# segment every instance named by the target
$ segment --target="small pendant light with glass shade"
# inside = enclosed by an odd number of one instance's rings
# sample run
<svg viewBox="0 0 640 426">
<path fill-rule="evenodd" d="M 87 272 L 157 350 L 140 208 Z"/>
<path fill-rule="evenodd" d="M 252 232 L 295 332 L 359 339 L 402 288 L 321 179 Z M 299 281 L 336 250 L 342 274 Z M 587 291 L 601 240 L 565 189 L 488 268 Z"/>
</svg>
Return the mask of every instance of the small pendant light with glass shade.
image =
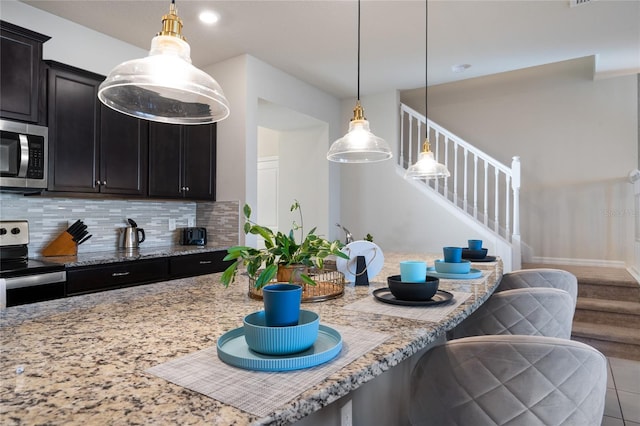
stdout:
<svg viewBox="0 0 640 426">
<path fill-rule="evenodd" d="M 406 171 L 404 177 L 407 179 L 429 179 L 446 178 L 450 176 L 450 173 L 445 165 L 439 163 L 435 160 L 433 152 L 430 151 L 429 134 L 429 128 L 425 125 L 425 139 L 421 151 L 418 156 L 418 160 L 410 167 Z M 428 0 L 425 5 L 425 92 L 425 120 L 427 119 L 428 103 L 427 99 L 428 85 L 428 6 Z"/>
<path fill-rule="evenodd" d="M 360 103 L 360 0 L 358 0 L 358 12 L 357 67 L 357 101 L 354 110 L 354 115 L 349 124 L 349 130 L 347 134 L 333 143 L 327 155 L 327 159 L 334 162 L 347 163 L 367 163 L 383 161 L 392 158 L 393 155 L 387 143 L 381 138 L 374 135 L 370 130 L 369 124 L 364 115 L 364 111 Z"/>
<path fill-rule="evenodd" d="M 175 0 L 171 0 L 169 13 L 162 17 L 162 30 L 152 40 L 149 56 L 139 59 L 127 61 L 115 67 L 98 89 L 98 97 L 103 104 L 119 112 L 146 120 L 175 124 L 207 124 L 220 121 L 228 117 L 230 111 L 228 102 L 219 84 L 208 74 L 192 65 L 190 55 L 190 47 L 181 33 L 183 24 L 177 13 Z"/>
</svg>

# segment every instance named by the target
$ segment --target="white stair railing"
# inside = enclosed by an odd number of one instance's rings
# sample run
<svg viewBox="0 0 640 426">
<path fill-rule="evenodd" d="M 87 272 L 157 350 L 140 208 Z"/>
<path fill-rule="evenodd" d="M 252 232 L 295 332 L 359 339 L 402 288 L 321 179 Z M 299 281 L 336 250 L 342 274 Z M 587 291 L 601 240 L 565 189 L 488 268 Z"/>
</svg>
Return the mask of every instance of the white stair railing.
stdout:
<svg viewBox="0 0 640 426">
<path fill-rule="evenodd" d="M 446 166 L 452 175 L 447 179 L 425 180 L 424 184 L 466 213 L 470 217 L 512 245 L 512 252 L 515 260 L 520 258 L 519 192 L 520 188 L 520 157 L 513 157 L 511 167 L 508 167 L 432 121 L 408 106 L 401 104 L 400 113 L 400 125 L 401 130 L 398 163 L 405 170 L 414 163 L 422 146 L 427 131 L 435 160 Z M 520 265 L 519 260 L 514 265 Z"/>
</svg>

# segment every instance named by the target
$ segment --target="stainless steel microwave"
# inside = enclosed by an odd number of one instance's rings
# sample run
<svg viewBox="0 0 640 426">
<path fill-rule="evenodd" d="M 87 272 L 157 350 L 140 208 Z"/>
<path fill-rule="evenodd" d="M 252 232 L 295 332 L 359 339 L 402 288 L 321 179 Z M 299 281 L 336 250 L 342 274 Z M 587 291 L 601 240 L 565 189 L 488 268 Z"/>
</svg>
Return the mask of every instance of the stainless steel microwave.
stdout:
<svg viewBox="0 0 640 426">
<path fill-rule="evenodd" d="M 48 127 L 0 119 L 0 190 L 14 192 L 38 192 L 47 188 L 48 158 Z"/>
</svg>

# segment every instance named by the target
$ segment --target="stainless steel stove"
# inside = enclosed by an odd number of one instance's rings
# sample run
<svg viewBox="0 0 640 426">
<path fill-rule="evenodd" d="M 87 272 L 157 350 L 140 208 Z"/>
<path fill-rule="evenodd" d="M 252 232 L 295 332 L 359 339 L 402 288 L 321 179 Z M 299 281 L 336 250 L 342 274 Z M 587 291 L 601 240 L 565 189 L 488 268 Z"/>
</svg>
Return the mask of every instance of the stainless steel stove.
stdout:
<svg viewBox="0 0 640 426">
<path fill-rule="evenodd" d="M 65 296 L 66 274 L 64 265 L 35 259 L 29 259 L 28 254 L 29 233 L 28 222 L 24 220 L 16 221 L 0 221 L 0 277 L 6 281 L 6 307 L 60 298 Z"/>
</svg>

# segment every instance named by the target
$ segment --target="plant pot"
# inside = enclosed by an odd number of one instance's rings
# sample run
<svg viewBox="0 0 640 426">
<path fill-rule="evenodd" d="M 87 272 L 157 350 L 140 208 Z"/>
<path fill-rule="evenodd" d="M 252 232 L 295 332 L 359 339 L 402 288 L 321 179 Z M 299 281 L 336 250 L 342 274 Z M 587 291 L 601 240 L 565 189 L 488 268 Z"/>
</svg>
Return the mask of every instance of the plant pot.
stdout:
<svg viewBox="0 0 640 426">
<path fill-rule="evenodd" d="M 267 327 L 273 327 L 297 325 L 299 320 L 302 294 L 302 286 L 296 284 L 282 283 L 277 283 L 263 287 L 263 298 L 265 313 L 265 319 Z"/>
<path fill-rule="evenodd" d="M 293 265 L 278 265 L 277 276 L 277 281 L 281 283 L 303 283 L 300 275 L 308 273 L 308 267 L 304 265 L 300 264 L 295 264 Z"/>
</svg>

